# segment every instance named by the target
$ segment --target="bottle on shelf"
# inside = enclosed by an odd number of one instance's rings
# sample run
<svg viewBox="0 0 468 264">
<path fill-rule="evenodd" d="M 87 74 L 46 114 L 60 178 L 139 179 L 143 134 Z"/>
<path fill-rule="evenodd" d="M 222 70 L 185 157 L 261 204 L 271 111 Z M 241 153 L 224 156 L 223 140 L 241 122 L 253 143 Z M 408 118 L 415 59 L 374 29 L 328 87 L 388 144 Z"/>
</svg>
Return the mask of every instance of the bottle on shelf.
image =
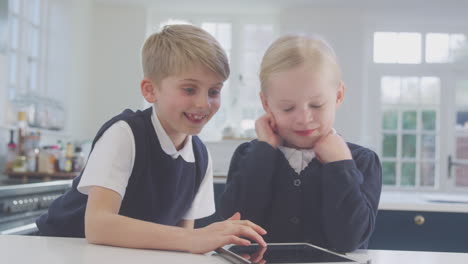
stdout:
<svg viewBox="0 0 468 264">
<path fill-rule="evenodd" d="M 64 158 L 65 158 L 64 171 L 67 172 L 72 172 L 73 168 L 73 159 L 74 155 L 73 150 L 73 146 L 70 141 L 66 145 L 65 153 Z"/>
<path fill-rule="evenodd" d="M 77 146 L 75 149 L 75 152 L 73 160 L 73 171 L 76 172 L 81 172 L 81 171 L 84 167 L 86 159 L 84 154 L 82 151 L 82 147 Z"/>
<path fill-rule="evenodd" d="M 13 169 L 12 167 L 13 172 L 26 172 L 27 170 L 27 162 L 25 146 L 25 142 L 28 131 L 27 116 L 26 112 L 22 111 L 18 111 L 18 120 L 17 124 L 18 130 L 18 138 L 17 151 L 17 155 L 14 162 L 13 163 Z"/>
<path fill-rule="evenodd" d="M 14 140 L 14 130 L 10 130 L 10 138 L 9 142 L 7 146 L 6 168 L 6 171 L 12 171 L 14 162 L 17 156 L 17 145 Z"/>
</svg>

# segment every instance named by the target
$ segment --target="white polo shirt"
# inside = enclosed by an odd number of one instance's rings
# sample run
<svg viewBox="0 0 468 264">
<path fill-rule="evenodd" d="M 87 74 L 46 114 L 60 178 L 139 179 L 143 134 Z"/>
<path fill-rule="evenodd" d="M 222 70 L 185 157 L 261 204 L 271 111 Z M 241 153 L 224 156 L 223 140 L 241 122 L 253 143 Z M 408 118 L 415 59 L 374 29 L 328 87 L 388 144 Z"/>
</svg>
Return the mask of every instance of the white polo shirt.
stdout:
<svg viewBox="0 0 468 264">
<path fill-rule="evenodd" d="M 106 130 L 99 140 L 96 143 L 83 172 L 81 180 L 77 188 L 80 192 L 87 195 L 90 187 L 94 186 L 98 186 L 113 190 L 119 194 L 123 198 L 134 165 L 135 155 L 135 143 L 133 133 L 129 125 L 124 121 L 118 121 Z M 213 214 L 215 210 L 213 187 L 213 173 L 211 156 L 208 150 L 208 164 L 205 176 L 202 181 L 191 207 L 182 219 L 190 220 L 202 218 Z M 153 108 L 151 119 L 163 151 L 174 159 L 176 159 L 180 156 L 187 162 L 195 162 L 192 144 L 192 136 L 188 136 L 182 149 L 178 151 L 163 128 Z"/>
</svg>

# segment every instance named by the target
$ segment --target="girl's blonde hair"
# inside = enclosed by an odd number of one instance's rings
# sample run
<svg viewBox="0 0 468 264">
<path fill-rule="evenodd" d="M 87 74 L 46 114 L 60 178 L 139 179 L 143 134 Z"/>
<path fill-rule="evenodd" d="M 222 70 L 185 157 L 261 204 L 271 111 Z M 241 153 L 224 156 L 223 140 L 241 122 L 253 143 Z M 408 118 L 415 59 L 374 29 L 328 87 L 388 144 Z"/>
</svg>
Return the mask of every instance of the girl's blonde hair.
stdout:
<svg viewBox="0 0 468 264">
<path fill-rule="evenodd" d="M 198 27 L 191 25 L 170 25 L 164 26 L 160 32 L 155 33 L 148 37 L 143 46 L 142 51 L 142 64 L 144 76 L 154 81 L 159 82 L 163 79 L 171 75 L 179 74 L 191 67 L 202 65 L 213 71 L 225 80 L 229 77 L 230 70 L 226 54 L 216 39 L 206 31 Z"/>
<path fill-rule="evenodd" d="M 333 77 L 333 81 L 341 82 L 341 71 L 334 51 L 326 41 L 317 36 L 293 35 L 288 35 L 281 37 L 271 44 L 263 57 L 260 68 L 260 74 L 261 90 L 264 92 L 266 88 L 268 80 L 273 74 L 286 71 L 296 67 L 305 65 L 310 66 L 312 70 L 316 73 L 322 72 L 324 70 L 331 70 Z"/>
</svg>

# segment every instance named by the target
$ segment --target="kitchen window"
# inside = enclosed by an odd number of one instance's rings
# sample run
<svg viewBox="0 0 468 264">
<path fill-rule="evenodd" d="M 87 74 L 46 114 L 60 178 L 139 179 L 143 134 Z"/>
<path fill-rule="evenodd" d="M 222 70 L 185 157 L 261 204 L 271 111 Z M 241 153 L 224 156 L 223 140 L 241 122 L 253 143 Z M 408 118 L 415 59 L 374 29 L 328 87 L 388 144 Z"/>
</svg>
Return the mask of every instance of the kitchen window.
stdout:
<svg viewBox="0 0 468 264">
<path fill-rule="evenodd" d="M 44 71 L 45 65 L 45 50 L 46 22 L 45 22 L 47 6 L 47 0 L 9 0 L 9 28 L 8 47 L 9 69 L 7 89 L 9 100 L 14 100 L 19 96 L 29 94 L 43 95 L 45 87 Z"/>
<path fill-rule="evenodd" d="M 369 124 L 373 124 L 372 145 L 376 147 L 382 162 L 383 176 L 383 183 L 386 189 L 465 190 L 468 185 L 468 98 L 468 68 L 468 48 L 466 35 L 459 32 L 438 32 L 420 29 L 412 31 L 373 31 L 368 39 L 372 44 L 372 50 L 369 75 L 369 98 L 375 99 L 369 102 Z"/>
</svg>

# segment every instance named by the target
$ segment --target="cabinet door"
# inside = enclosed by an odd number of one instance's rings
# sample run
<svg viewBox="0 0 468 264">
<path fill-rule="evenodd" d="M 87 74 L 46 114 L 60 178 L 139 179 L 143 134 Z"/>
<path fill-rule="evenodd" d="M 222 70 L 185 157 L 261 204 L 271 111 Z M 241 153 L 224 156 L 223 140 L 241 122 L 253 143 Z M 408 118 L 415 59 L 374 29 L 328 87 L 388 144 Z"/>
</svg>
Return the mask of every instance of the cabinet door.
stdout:
<svg viewBox="0 0 468 264">
<path fill-rule="evenodd" d="M 378 214 L 375 229 L 369 243 L 369 249 L 404 250 L 427 251 L 466 252 L 468 252 L 468 214 L 464 213 L 423 212 L 411 211 L 401 211 L 381 210 Z"/>
</svg>

